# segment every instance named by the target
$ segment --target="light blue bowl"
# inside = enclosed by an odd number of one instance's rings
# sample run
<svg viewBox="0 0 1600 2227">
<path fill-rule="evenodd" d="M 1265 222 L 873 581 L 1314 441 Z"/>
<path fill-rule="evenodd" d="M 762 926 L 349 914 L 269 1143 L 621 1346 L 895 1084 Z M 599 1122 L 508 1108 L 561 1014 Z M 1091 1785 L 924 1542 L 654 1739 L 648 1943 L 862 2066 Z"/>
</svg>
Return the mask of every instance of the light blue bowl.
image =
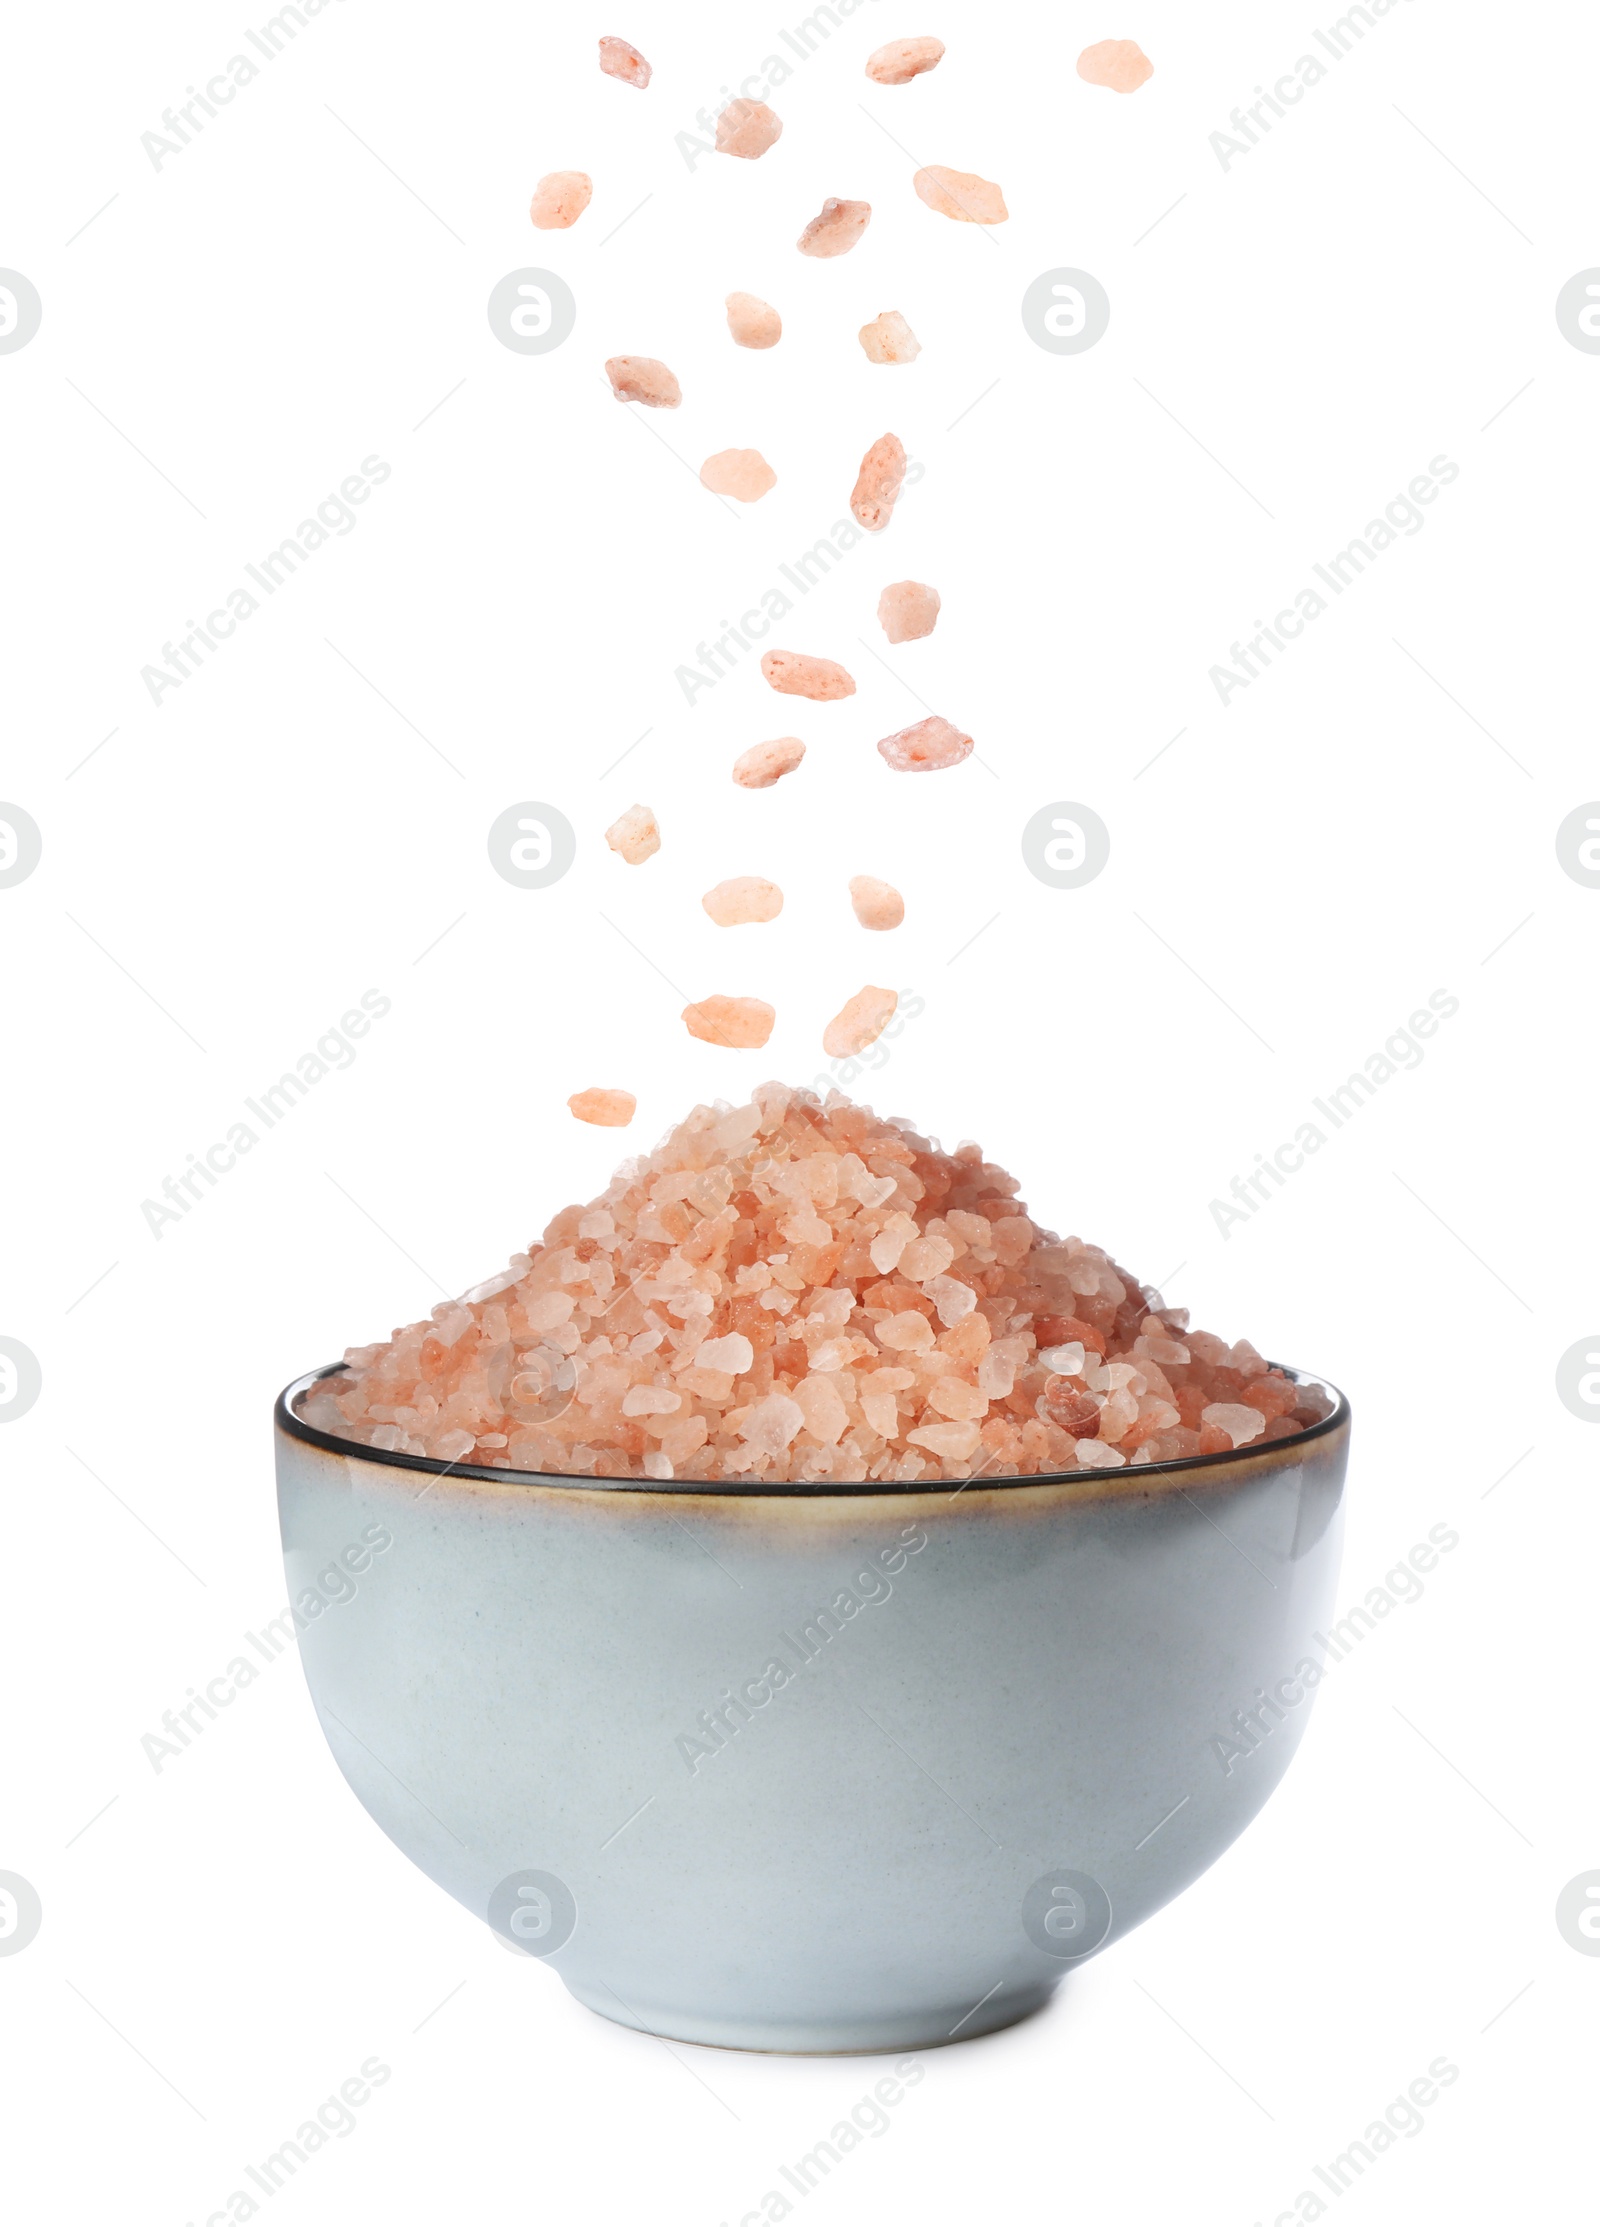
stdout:
<svg viewBox="0 0 1600 2227">
<path fill-rule="evenodd" d="M 295 1409 L 321 1370 L 287 1388 L 275 1413 L 282 1538 L 311 1698 L 340 1769 L 375 1822 L 417 1865 L 515 1947 L 547 1960 L 581 2002 L 623 2024 L 675 2038 L 762 2050 L 844 2052 L 916 2049 L 1001 2028 L 1042 2005 L 1071 1966 L 1128 1931 L 1205 1871 L 1256 1814 L 1284 1772 L 1305 1727 L 1337 1572 L 1349 1405 L 1295 1439 L 1187 1462 L 910 1492 L 863 1488 L 698 1490 L 472 1470 L 356 1446 L 307 1426 Z"/>
</svg>

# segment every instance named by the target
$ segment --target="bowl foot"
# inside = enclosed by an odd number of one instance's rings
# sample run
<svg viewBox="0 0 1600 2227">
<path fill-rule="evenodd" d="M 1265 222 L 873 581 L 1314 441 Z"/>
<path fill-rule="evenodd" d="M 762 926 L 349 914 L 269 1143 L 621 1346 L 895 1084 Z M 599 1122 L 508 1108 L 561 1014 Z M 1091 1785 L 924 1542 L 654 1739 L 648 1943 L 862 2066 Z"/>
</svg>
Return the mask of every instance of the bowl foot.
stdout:
<svg viewBox="0 0 1600 2227">
<path fill-rule="evenodd" d="M 1005 1985 L 978 2005 L 954 2003 L 828 2019 L 754 2014 L 737 2018 L 680 2007 L 627 2004 L 602 1982 L 582 1985 L 566 1980 L 569 1992 L 588 2009 L 617 2023 L 660 2038 L 755 2052 L 816 2055 L 883 2055 L 947 2045 L 1001 2030 L 1035 2013 L 1049 2000 L 1059 1982 L 1054 1979 L 1039 1984 Z"/>
</svg>

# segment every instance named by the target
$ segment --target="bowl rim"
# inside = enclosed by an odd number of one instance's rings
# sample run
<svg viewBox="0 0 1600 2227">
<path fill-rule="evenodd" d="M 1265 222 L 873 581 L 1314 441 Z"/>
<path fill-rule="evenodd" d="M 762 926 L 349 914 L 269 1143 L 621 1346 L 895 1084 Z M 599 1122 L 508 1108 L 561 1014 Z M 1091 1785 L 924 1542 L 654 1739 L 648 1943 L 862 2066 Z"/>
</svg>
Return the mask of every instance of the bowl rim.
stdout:
<svg viewBox="0 0 1600 2227">
<path fill-rule="evenodd" d="M 342 1361 L 308 1371 L 285 1386 L 274 1405 L 274 1424 L 285 1435 L 327 1453 L 475 1485 L 487 1484 L 600 1493 L 627 1492 L 738 1501 L 835 1498 L 897 1500 L 938 1487 L 949 1480 L 919 1480 L 903 1485 L 886 1485 L 885 1480 L 747 1483 L 687 1478 L 666 1480 L 538 1472 L 446 1462 L 430 1457 L 377 1448 L 312 1427 L 296 1410 L 295 1403 L 315 1384 L 346 1370 Z M 1281 1453 L 1285 1458 L 1349 1425 L 1352 1410 L 1345 1394 L 1331 1381 L 1313 1372 L 1270 1362 L 1295 1384 L 1314 1384 L 1335 1398 L 1333 1413 L 1293 1437 L 1266 1442 L 1258 1439 L 1224 1452 L 1114 1468 L 989 1477 L 978 1474 L 956 1487 L 983 1493 L 1044 1486 L 1097 1486 L 1124 1491 L 1137 1479 L 1139 1485 L 1250 1464 Z"/>
</svg>

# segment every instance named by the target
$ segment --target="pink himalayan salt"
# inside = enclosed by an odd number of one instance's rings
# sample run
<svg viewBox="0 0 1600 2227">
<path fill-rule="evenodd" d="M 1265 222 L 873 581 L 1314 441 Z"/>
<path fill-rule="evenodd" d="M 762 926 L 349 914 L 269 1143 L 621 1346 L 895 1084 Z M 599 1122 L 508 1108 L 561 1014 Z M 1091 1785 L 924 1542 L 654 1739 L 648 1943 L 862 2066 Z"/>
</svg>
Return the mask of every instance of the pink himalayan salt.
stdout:
<svg viewBox="0 0 1600 2227">
<path fill-rule="evenodd" d="M 652 74 L 651 65 L 631 43 L 617 36 L 607 35 L 599 38 L 599 65 L 602 72 L 640 89 L 649 86 Z"/>
<path fill-rule="evenodd" d="M 1135 41 L 1128 40 L 1105 40 L 1091 45 L 1079 55 L 1076 72 L 1084 81 L 1124 94 L 1135 92 L 1152 77 L 1153 66 Z"/>
<path fill-rule="evenodd" d="M 898 771 L 941 770 L 961 763 L 972 751 L 974 740 L 940 716 L 934 715 L 879 741 L 877 748 L 889 766 Z"/>
<path fill-rule="evenodd" d="M 566 229 L 573 225 L 589 205 L 592 195 L 592 180 L 582 171 L 559 171 L 542 177 L 535 190 L 530 207 L 530 217 L 534 226 L 541 229 Z"/>
<path fill-rule="evenodd" d="M 643 863 L 660 850 L 660 833 L 656 816 L 650 807 L 636 803 L 627 809 L 606 831 L 606 843 L 630 865 Z"/>
<path fill-rule="evenodd" d="M 824 658 L 778 650 L 770 650 L 761 657 L 761 670 L 769 685 L 780 693 L 803 696 L 816 701 L 837 701 L 854 694 L 857 687 L 851 675 L 840 665 Z"/>
<path fill-rule="evenodd" d="M 703 909 L 716 924 L 723 927 L 752 923 L 766 923 L 778 917 L 783 907 L 783 894 L 775 883 L 757 876 L 739 876 L 723 881 L 705 894 L 701 901 Z"/>
<path fill-rule="evenodd" d="M 382 1343 L 349 1350 L 343 1373 L 313 1388 L 302 1405 L 307 1422 L 355 1443 L 503 1471 L 715 1482 L 876 1482 L 889 1489 L 982 1476 L 1049 1476 L 1184 1458 L 1232 1448 L 1231 1432 L 1202 1422 L 1207 1407 L 1248 1408 L 1265 1421 L 1257 1441 L 1290 1438 L 1332 1412 L 1320 1388 L 1293 1385 L 1249 1347 L 1199 1333 L 1099 1249 L 1037 1226 L 1008 1175 L 968 1143 L 948 1155 L 905 1123 L 884 1121 L 845 1099 L 765 1084 L 745 1107 L 698 1106 L 650 1156 L 627 1161 L 599 1199 L 565 1208 L 503 1274 Z M 923 1248 L 949 1268 L 919 1285 L 881 1255 L 922 1268 Z M 1082 1363 L 1071 1377 L 1040 1362 L 1075 1344 Z M 964 1309 L 933 1304 L 959 1290 Z M 1106 1413 L 1117 1441 L 1097 1435 Z"/>
<path fill-rule="evenodd" d="M 782 122 L 772 109 L 764 103 L 741 98 L 730 102 L 716 120 L 715 151 L 743 159 L 755 159 L 767 152 L 782 134 Z"/>
<path fill-rule="evenodd" d="M 892 41 L 877 49 L 868 57 L 865 67 L 868 78 L 882 85 L 901 85 L 934 68 L 944 55 L 945 47 L 937 38 L 926 36 Z"/>
<path fill-rule="evenodd" d="M 875 1041 L 894 1014 L 899 1000 L 895 991 L 869 985 L 851 997 L 824 1030 L 823 1047 L 829 1058 L 853 1057 Z"/>
<path fill-rule="evenodd" d="M 871 219 L 871 208 L 868 202 L 830 197 L 825 200 L 819 213 L 806 226 L 796 244 L 800 252 L 818 258 L 832 258 L 848 252 L 858 243 Z"/>
<path fill-rule="evenodd" d="M 782 336 L 782 322 L 779 313 L 772 305 L 746 292 L 735 291 L 727 295 L 725 303 L 729 331 L 735 342 L 742 347 L 761 350 L 774 346 Z"/>
<path fill-rule="evenodd" d="M 682 396 L 678 380 L 666 365 L 658 360 L 639 356 L 621 356 L 606 360 L 605 369 L 617 399 L 624 402 L 634 401 L 650 407 L 676 408 L 681 404 Z"/>
<path fill-rule="evenodd" d="M 895 643 L 924 638 L 933 631 L 942 604 L 937 590 L 926 584 L 913 581 L 903 581 L 886 586 L 880 596 L 877 613 L 880 624 L 890 642 Z"/>
<path fill-rule="evenodd" d="M 636 1112 L 637 1100 L 633 1094 L 620 1090 L 593 1088 L 570 1095 L 566 1103 L 577 1120 L 594 1125 L 606 1127 L 622 1127 L 630 1124 Z"/>
<path fill-rule="evenodd" d="M 887 433 L 875 442 L 864 455 L 850 501 L 851 512 L 865 529 L 878 532 L 887 526 L 904 483 L 907 461 L 903 445 L 895 434 Z"/>
<path fill-rule="evenodd" d="M 805 755 L 805 744 L 797 738 L 787 737 L 756 744 L 746 750 L 734 763 L 731 776 L 736 783 L 749 789 L 769 789 L 781 778 L 798 767 Z"/>
<path fill-rule="evenodd" d="M 865 928 L 873 930 L 891 930 L 903 922 L 905 909 L 903 897 L 892 885 L 874 877 L 862 875 L 852 878 L 849 885 L 851 900 L 857 921 Z"/>
<path fill-rule="evenodd" d="M 1000 187 L 978 176 L 941 166 L 929 166 L 916 171 L 913 183 L 918 196 L 930 209 L 955 221 L 992 225 L 1007 221 L 1008 213 Z"/>
<path fill-rule="evenodd" d="M 1235 1446 L 1247 1443 L 1265 1430 L 1267 1420 L 1256 1408 L 1228 1402 L 1208 1404 L 1201 1412 L 1201 1425 L 1225 1431 Z"/>
<path fill-rule="evenodd" d="M 729 449 L 717 453 L 706 459 L 700 470 L 700 480 L 711 492 L 747 503 L 758 500 L 777 484 L 777 475 L 757 449 Z"/>
<path fill-rule="evenodd" d="M 757 998 L 714 995 L 684 1008 L 682 1017 L 691 1035 L 700 1040 L 727 1048 L 759 1048 L 767 1042 L 776 1018 L 775 1008 Z"/>
<path fill-rule="evenodd" d="M 886 311 L 859 329 L 858 340 L 870 362 L 882 365 L 906 364 L 914 360 L 921 352 L 920 344 L 904 316 L 899 311 Z"/>
</svg>

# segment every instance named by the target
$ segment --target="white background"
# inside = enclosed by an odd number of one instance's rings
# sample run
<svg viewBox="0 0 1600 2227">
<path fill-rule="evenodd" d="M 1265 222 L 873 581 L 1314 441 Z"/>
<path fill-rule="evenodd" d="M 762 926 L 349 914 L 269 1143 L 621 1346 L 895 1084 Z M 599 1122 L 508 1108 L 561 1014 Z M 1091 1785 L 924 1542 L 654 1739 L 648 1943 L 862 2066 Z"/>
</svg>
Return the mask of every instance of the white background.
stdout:
<svg viewBox="0 0 1600 2227">
<path fill-rule="evenodd" d="M 592 2017 L 409 1866 L 347 1794 L 290 1660 L 157 1775 L 139 1743 L 282 1605 L 267 1413 L 280 1383 L 479 1279 L 696 1101 L 819 1072 L 822 1023 L 865 980 L 916 989 L 925 1006 L 860 1095 L 1005 1162 L 1042 1220 L 1106 1244 L 1209 1327 L 1332 1377 L 1357 1410 L 1343 1608 L 1442 1523 L 1460 1544 L 1327 1683 L 1296 1769 L 1246 1838 L 1189 1892 L 1011 2033 L 927 2055 L 925 2080 L 806 2205 L 829 2218 L 1273 2221 L 1376 2116 L 1441 2054 L 1460 2078 L 1336 2207 L 1374 2221 L 1549 2214 L 1577 2166 L 1599 1966 L 1557 1933 L 1556 1893 L 1600 1860 L 1589 1711 L 1596 1434 L 1555 1398 L 1557 1359 L 1597 1327 L 1588 1097 L 1598 894 L 1561 872 L 1554 830 L 1599 789 L 1592 703 L 1597 360 L 1557 331 L 1557 289 L 1598 262 L 1592 11 L 1401 0 L 1255 150 L 1223 170 L 1208 137 L 1306 52 L 1335 6 L 860 7 L 773 96 L 786 133 L 760 164 L 684 159 L 673 138 L 771 53 L 800 10 L 635 0 L 631 14 L 340 0 L 158 172 L 139 137 L 244 46 L 245 8 L 13 10 L 3 40 L 0 259 L 39 288 L 43 329 L 0 367 L 8 681 L 0 793 L 42 826 L 44 863 L 0 900 L 8 1167 L 0 1327 L 40 1357 L 43 1396 L 4 1431 L 4 1802 L 0 1858 L 43 1898 L 39 1938 L 0 1965 L 0 2083 L 19 2218 L 199 2223 L 369 2055 L 393 2077 L 269 2207 L 284 2217 L 740 2220 L 885 2068 L 668 2048 Z M 685 706 L 673 669 L 839 517 L 867 443 L 891 426 L 927 469 L 895 518 L 770 638 L 850 665 L 860 693 L 839 707 L 772 697 L 752 666 Z M 139 673 L 373 453 L 393 476 L 200 675 L 153 705 Z M 1460 477 L 1270 673 L 1222 706 L 1207 673 L 1441 453 Z M 370 987 L 393 1003 L 359 1051 L 158 1241 L 140 1209 Z M 1224 1239 L 1209 1206 L 1440 988 L 1460 1012 L 1282 1191 Z M 579 832 L 575 869 L 546 893 L 512 890 L 487 864 L 488 823 L 526 798 L 557 804 Z M 1022 868 L 1022 824 L 1061 799 L 1090 803 L 1111 828 L 1111 865 L 1082 892 L 1049 890 Z M 579 323 L 556 354 L 512 355 L 487 327 L 489 288 L 522 264 L 568 277 Z M 1091 354 L 1047 355 L 1021 328 L 1023 289 L 1059 264 L 1100 277 L 1113 321 Z M 982 760 L 923 781 L 891 777 L 871 747 L 921 700 L 972 730 Z M 761 1054 L 691 1043 L 678 1009 L 714 989 L 768 996 L 780 1019 Z M 918 161 L 998 178 L 1013 212 L 993 233 L 940 220 L 910 190 Z M 734 872 L 771 873 L 789 900 L 775 926 L 717 931 L 696 900 Z M 617 351 L 664 357 L 685 388 L 677 413 L 621 409 L 599 375 Z M 849 258 L 810 262 L 791 243 L 828 192 L 870 199 L 873 225 Z M 943 592 L 936 635 L 890 652 L 872 617 L 881 584 L 908 576 Z M 779 486 L 737 515 L 695 484 L 705 453 L 759 445 Z M 1080 83 L 1079 49 L 1134 35 L 1157 73 L 1131 100 Z M 594 204 L 569 234 L 530 230 L 533 182 L 563 166 L 592 173 Z M 947 40 L 939 71 L 898 91 L 864 79 L 872 46 L 917 31 Z M 757 796 L 727 778 L 737 750 L 784 732 L 811 745 L 801 773 Z M 769 355 L 731 347 L 721 298 L 738 286 L 780 305 L 786 337 Z M 908 920 L 891 939 L 855 927 L 844 883 L 865 870 L 904 889 Z M 638 871 L 608 853 L 602 829 L 635 799 L 659 811 L 664 848 Z M 913 368 L 868 366 L 856 327 L 898 307 L 924 343 Z M 628 1137 L 577 1127 L 564 1099 L 592 1083 L 638 1093 Z M 594 38 L 616 30 L 655 63 L 646 95 L 599 75 Z"/>
</svg>

